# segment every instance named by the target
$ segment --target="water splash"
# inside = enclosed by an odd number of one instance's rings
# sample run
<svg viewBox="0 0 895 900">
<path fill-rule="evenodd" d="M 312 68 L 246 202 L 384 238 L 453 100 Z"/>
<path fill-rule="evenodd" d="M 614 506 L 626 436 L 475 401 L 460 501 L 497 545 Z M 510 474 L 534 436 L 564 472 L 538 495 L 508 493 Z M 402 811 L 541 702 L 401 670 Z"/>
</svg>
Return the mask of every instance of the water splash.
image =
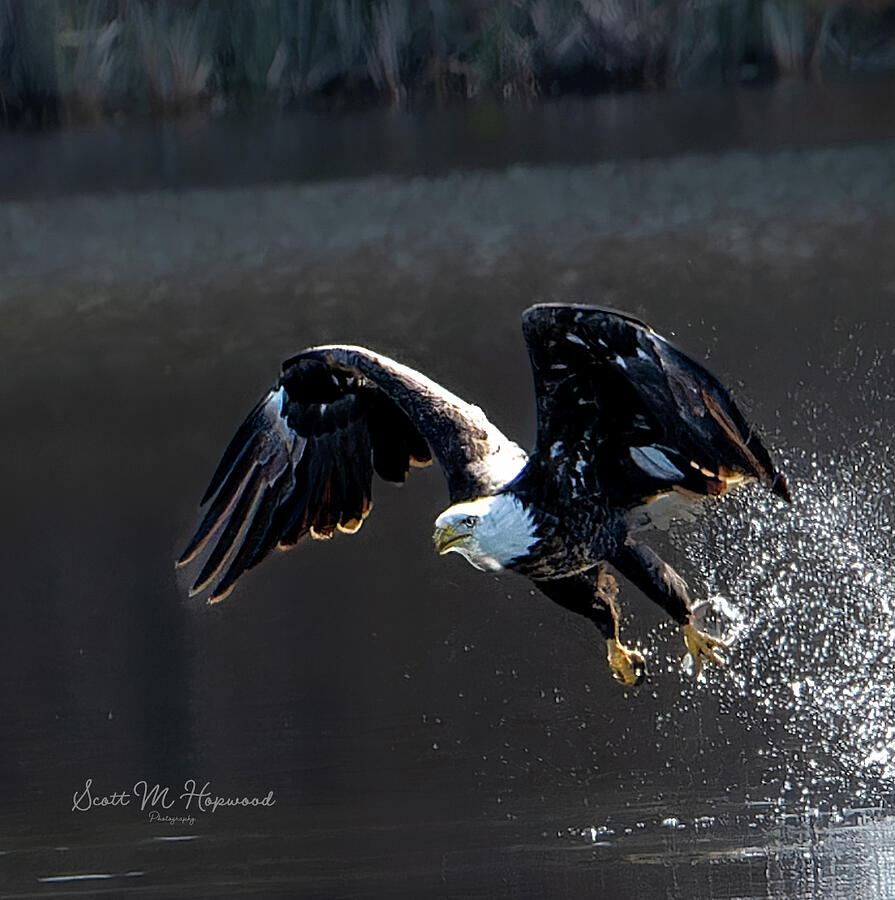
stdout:
<svg viewBox="0 0 895 900">
<path fill-rule="evenodd" d="M 698 570 L 709 595 L 723 591 L 746 616 L 733 613 L 732 665 L 712 682 L 727 707 L 749 708 L 758 724 L 782 728 L 791 739 L 780 750 L 784 793 L 829 794 L 831 787 L 868 796 L 895 789 L 895 561 L 892 552 L 895 509 L 889 487 L 895 480 L 890 447 L 871 434 L 840 453 L 813 451 L 794 452 L 782 463 L 793 483 L 794 507 L 784 511 L 773 497 L 757 488 L 730 495 L 721 502 L 722 528 L 714 515 L 697 528 L 678 529 L 671 538 Z"/>
</svg>

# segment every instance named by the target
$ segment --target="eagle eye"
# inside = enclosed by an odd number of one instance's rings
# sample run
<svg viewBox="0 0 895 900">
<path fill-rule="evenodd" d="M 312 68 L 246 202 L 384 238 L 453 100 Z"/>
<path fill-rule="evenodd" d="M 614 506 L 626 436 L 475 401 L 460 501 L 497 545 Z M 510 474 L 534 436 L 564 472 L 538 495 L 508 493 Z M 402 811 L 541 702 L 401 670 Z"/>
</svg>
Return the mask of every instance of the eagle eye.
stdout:
<svg viewBox="0 0 895 900">
<path fill-rule="evenodd" d="M 466 528 L 472 528 L 477 524 L 478 518 L 474 516 L 467 516 L 462 523 Z"/>
</svg>

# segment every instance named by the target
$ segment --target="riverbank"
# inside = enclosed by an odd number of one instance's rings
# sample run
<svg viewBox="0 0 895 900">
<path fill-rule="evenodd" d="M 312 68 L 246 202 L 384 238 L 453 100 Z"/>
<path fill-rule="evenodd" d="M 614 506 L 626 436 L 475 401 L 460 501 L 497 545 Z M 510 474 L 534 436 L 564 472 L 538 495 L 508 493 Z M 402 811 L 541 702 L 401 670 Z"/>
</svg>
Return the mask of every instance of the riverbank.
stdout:
<svg viewBox="0 0 895 900">
<path fill-rule="evenodd" d="M 884 4 L 818 4 L 802 0 L 750 0 L 724 5 L 702 2 L 670 3 L 648 0 L 629 7 L 611 3 L 469 0 L 377 0 L 322 3 L 273 0 L 248 4 L 230 1 L 212 4 L 190 0 L 176 4 L 131 3 L 87 3 L 82 0 L 28 3 L 0 0 L 0 125 L 45 128 L 59 124 L 180 117 L 186 114 L 254 111 L 291 106 L 331 109 L 377 105 L 420 110 L 489 97 L 510 104 L 566 95 L 593 95 L 608 91 L 767 83 L 779 78 L 842 78 L 895 70 L 891 17 Z"/>
</svg>

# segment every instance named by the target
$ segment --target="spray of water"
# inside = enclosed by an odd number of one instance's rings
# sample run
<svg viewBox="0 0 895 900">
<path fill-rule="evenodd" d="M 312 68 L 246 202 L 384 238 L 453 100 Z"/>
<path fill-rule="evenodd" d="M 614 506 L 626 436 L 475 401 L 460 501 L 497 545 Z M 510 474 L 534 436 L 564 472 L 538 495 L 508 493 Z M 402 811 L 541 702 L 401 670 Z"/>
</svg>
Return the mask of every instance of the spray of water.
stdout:
<svg viewBox="0 0 895 900">
<path fill-rule="evenodd" d="M 723 674 L 710 674 L 711 687 L 729 708 L 747 709 L 757 725 L 787 736 L 779 752 L 780 780 L 786 795 L 799 794 L 808 802 L 839 794 L 888 805 L 895 790 L 895 510 L 891 423 L 879 415 L 881 399 L 877 365 L 863 384 L 877 386 L 860 393 L 866 421 L 856 437 L 836 450 L 792 450 L 782 464 L 793 487 L 794 507 L 784 512 L 775 499 L 757 487 L 727 496 L 720 505 L 720 516 L 675 530 L 671 538 L 699 574 L 690 581 L 731 600 L 716 600 L 732 642 L 731 664 Z"/>
</svg>

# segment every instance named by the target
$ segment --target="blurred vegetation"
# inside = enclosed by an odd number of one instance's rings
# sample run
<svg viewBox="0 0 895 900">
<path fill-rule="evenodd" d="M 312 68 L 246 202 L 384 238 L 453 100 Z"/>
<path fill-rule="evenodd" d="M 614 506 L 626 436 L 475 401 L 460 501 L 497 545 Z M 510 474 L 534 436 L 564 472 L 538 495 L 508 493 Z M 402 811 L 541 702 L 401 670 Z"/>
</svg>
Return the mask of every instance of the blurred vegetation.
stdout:
<svg viewBox="0 0 895 900">
<path fill-rule="evenodd" d="M 821 78 L 824 74 L 895 70 L 895 3 L 876 0 L 166 0 L 0 0 L 0 123 L 38 126 L 132 115 L 174 115 L 197 111 L 251 110 L 263 105 L 335 108 L 363 104 L 442 104 L 484 96 L 519 102 L 545 95 L 761 81 L 786 76 Z"/>
</svg>

